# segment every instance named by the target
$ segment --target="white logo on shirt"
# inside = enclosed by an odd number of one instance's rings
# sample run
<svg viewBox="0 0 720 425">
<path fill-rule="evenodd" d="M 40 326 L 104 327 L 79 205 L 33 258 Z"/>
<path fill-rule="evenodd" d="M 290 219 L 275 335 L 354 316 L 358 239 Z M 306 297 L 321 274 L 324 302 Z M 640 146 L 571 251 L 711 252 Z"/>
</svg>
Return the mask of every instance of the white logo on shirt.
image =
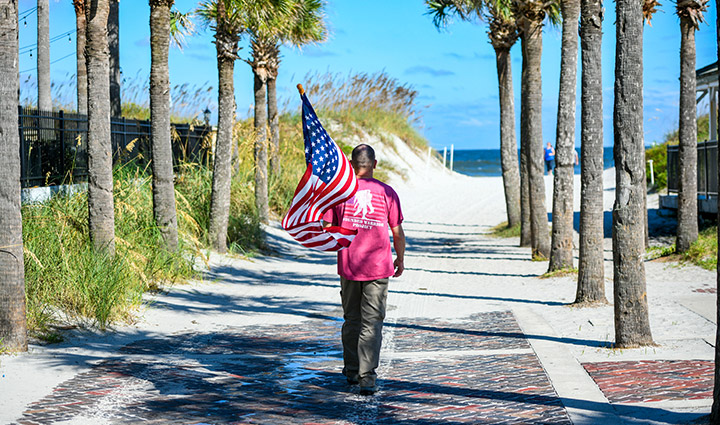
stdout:
<svg viewBox="0 0 720 425">
<path fill-rule="evenodd" d="M 355 197 L 355 211 L 354 216 L 357 216 L 358 214 L 362 214 L 362 219 L 366 219 L 366 214 L 371 214 L 374 212 L 374 208 L 372 204 L 372 192 L 369 190 L 361 190 L 356 192 Z"/>
</svg>

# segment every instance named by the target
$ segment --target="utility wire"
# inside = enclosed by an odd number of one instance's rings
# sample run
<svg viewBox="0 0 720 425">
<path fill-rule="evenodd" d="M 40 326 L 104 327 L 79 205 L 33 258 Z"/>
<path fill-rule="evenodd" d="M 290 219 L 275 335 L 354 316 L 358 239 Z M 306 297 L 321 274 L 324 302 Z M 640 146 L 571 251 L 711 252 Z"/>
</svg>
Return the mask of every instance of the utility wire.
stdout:
<svg viewBox="0 0 720 425">
<path fill-rule="evenodd" d="M 37 7 L 32 7 L 34 8 L 31 8 L 19 13 L 19 21 L 20 19 L 24 19 L 26 18 L 32 14 L 37 11 Z"/>
<path fill-rule="evenodd" d="M 63 33 L 50 38 L 50 43 L 52 43 L 60 40 L 75 33 L 77 31 L 75 29 L 71 30 L 70 30 Z M 19 54 L 23 54 L 33 50 L 37 48 L 37 43 L 33 44 L 24 46 L 19 49 Z"/>
<path fill-rule="evenodd" d="M 50 64 L 53 64 L 76 54 L 76 53 L 74 50 L 73 52 L 69 54 L 50 62 Z M 21 75 L 23 73 L 27 73 L 33 71 L 34 71 L 38 68 L 36 67 L 21 71 L 20 70 Z"/>
</svg>

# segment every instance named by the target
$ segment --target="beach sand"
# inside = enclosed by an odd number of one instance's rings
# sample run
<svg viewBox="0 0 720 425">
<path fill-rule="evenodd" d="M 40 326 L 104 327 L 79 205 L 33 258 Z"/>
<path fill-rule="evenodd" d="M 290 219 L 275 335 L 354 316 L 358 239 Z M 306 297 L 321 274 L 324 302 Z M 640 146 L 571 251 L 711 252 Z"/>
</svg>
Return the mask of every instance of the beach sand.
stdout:
<svg viewBox="0 0 720 425">
<path fill-rule="evenodd" d="M 399 194 L 405 218 L 404 227 L 407 237 L 406 271 L 402 277 L 391 280 L 387 324 L 435 319 L 458 323 L 482 312 L 512 312 L 574 423 L 678 423 L 708 413 L 711 402 L 707 395 L 691 399 L 680 396 L 649 397 L 630 403 L 608 403 L 609 392 L 603 393 L 589 376 L 584 365 L 645 361 L 712 361 L 714 355 L 715 321 L 715 274 L 691 265 L 651 261 L 645 263 L 650 317 L 656 347 L 620 350 L 611 348 L 614 337 L 612 304 L 591 308 L 577 308 L 567 305 L 574 300 L 576 288 L 575 276 L 538 279 L 547 269 L 547 262 L 531 262 L 529 248 L 518 248 L 518 238 L 498 239 L 488 236 L 489 229 L 506 219 L 501 177 L 468 177 L 445 170 L 436 158 L 428 161 L 426 152 L 416 153 L 400 142 L 394 148 L 381 145 L 379 140 L 370 138 L 380 162 L 388 161 L 407 178 L 393 177 L 391 183 Z M 31 402 L 41 399 L 63 382 L 92 367 L 100 360 L 125 356 L 117 351 L 121 346 L 140 339 L 196 333 L 211 333 L 231 327 L 296 324 L 318 315 L 340 315 L 339 285 L 333 254 L 312 252 L 293 242 L 275 221 L 267 228 L 269 245 L 274 254 L 245 258 L 213 254 L 203 280 L 170 288 L 165 293 L 148 296 L 149 305 L 140 313 L 138 323 L 107 333 L 72 331 L 64 343 L 46 346 L 33 345 L 27 354 L 0 357 L 2 407 L 0 411 L 0 424 L 18 419 Z M 385 327 L 380 379 L 399 353 L 394 352 L 396 327 Z M 607 299 L 612 303 L 612 256 L 609 228 L 606 224 L 605 269 Z M 606 222 L 614 200 L 614 169 L 604 172 Z M 653 228 L 666 229 L 672 225 L 672 219 L 653 210 Z M 552 176 L 545 176 L 548 211 L 552 204 Z M 575 207 L 579 211 L 579 175 L 575 180 Z M 649 198 L 650 207 L 657 206 L 657 194 Z"/>
</svg>

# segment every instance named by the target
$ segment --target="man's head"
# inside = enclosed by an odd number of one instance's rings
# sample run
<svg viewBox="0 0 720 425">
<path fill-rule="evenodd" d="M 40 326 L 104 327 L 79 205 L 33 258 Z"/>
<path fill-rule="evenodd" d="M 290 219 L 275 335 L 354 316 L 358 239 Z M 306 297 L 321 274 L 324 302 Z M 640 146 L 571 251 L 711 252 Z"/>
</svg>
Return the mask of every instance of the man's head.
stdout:
<svg viewBox="0 0 720 425">
<path fill-rule="evenodd" d="M 374 168 L 375 168 L 377 163 L 374 150 L 372 147 L 366 144 L 360 144 L 353 149 L 351 156 L 351 162 L 357 176 L 360 177 L 372 177 Z"/>
</svg>

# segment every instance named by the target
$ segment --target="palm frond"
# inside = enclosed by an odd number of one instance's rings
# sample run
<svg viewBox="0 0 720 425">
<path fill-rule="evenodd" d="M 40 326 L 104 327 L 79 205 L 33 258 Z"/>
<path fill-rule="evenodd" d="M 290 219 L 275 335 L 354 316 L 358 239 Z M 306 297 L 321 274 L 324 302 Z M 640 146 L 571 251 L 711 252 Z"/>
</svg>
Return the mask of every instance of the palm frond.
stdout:
<svg viewBox="0 0 720 425">
<path fill-rule="evenodd" d="M 192 11 L 183 13 L 173 8 L 170 13 L 170 33 L 173 44 L 182 50 L 183 46 L 185 43 L 185 37 L 190 36 L 196 33 L 195 25 L 192 19 L 193 13 Z"/>
</svg>

